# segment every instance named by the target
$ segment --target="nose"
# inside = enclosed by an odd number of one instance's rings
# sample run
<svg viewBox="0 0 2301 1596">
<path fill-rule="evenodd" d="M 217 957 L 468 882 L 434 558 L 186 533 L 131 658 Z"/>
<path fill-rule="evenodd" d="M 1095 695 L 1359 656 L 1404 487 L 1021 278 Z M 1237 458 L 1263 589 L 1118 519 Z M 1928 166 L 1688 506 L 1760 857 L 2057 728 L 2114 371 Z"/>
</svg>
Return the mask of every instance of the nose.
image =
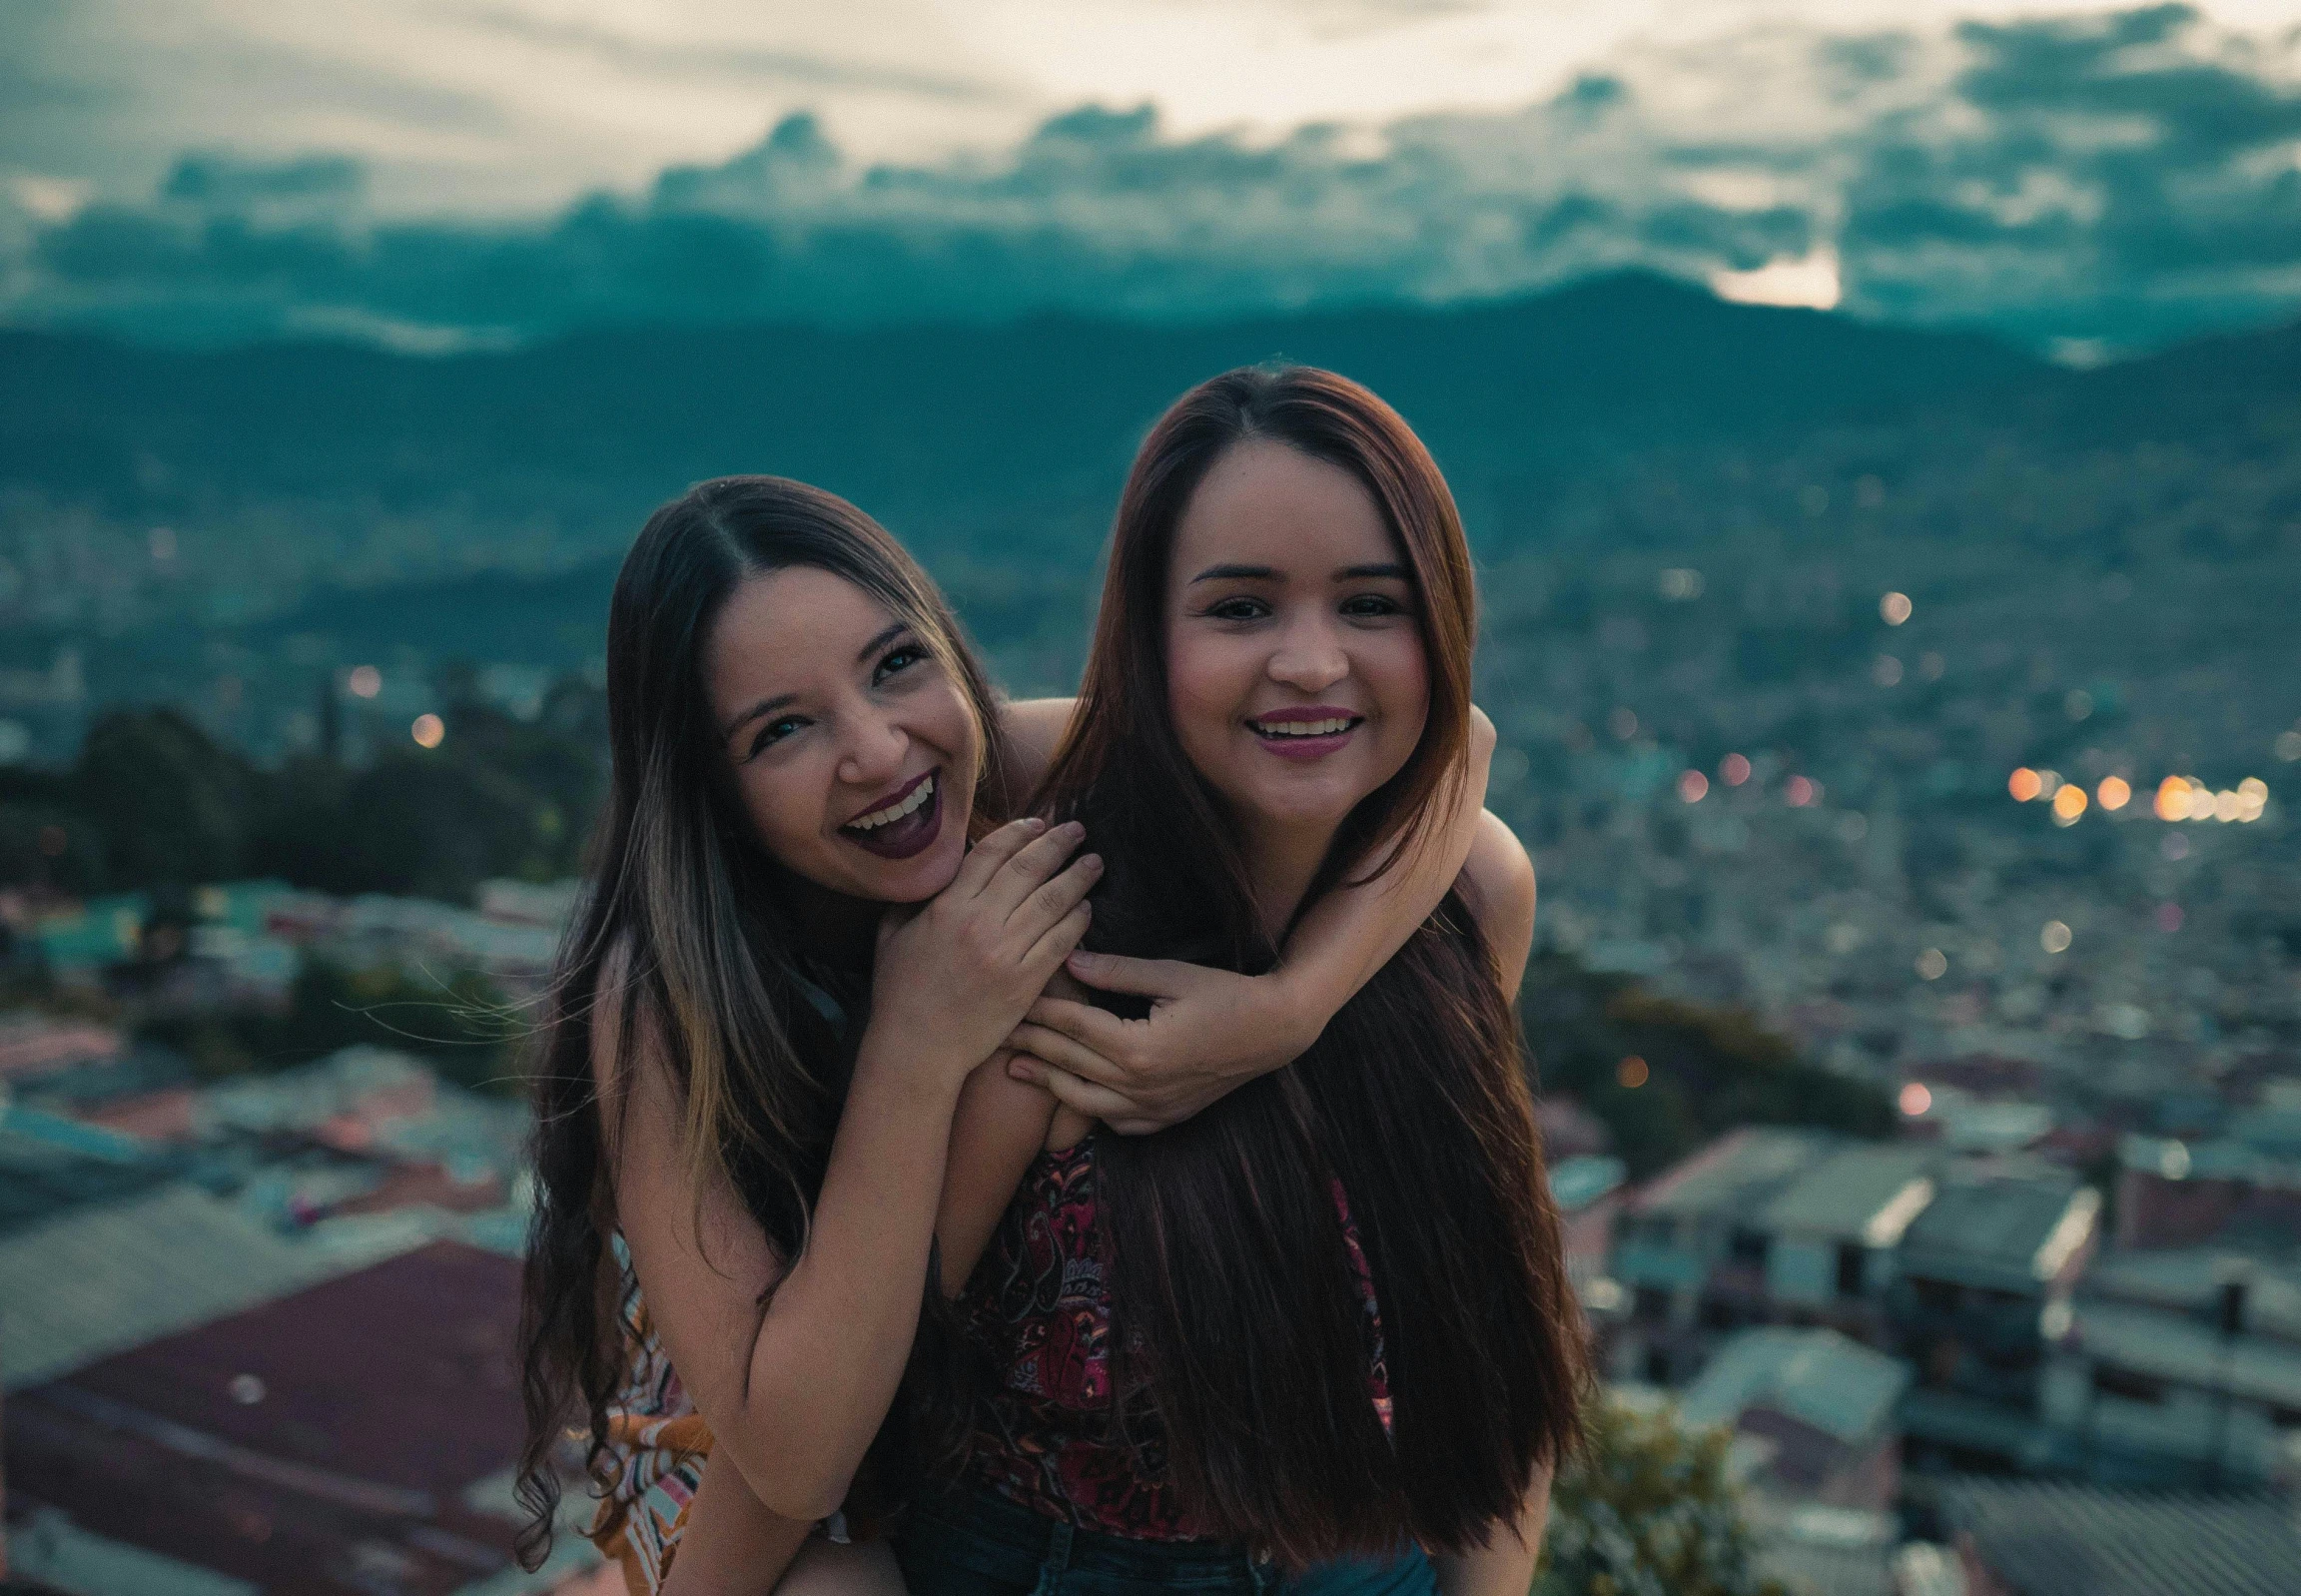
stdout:
<svg viewBox="0 0 2301 1596">
<path fill-rule="evenodd" d="M 1267 663 L 1266 672 L 1272 680 L 1307 694 L 1319 692 L 1350 674 L 1349 656 L 1323 615 L 1313 614 L 1298 618 L 1285 629 Z"/>
<path fill-rule="evenodd" d="M 842 730 L 839 771 L 841 781 L 858 786 L 880 785 L 900 774 L 908 751 L 909 735 L 895 719 L 873 709 L 863 709 L 845 718 Z"/>
</svg>

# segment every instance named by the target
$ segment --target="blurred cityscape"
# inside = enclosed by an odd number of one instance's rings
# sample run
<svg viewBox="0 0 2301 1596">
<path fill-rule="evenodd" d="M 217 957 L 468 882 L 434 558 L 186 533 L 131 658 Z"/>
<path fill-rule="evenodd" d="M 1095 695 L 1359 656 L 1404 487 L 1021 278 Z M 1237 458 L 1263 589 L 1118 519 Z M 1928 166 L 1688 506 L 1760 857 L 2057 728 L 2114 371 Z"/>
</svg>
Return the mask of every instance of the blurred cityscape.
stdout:
<svg viewBox="0 0 2301 1596">
<path fill-rule="evenodd" d="M 421 359 L 321 344 L 180 355 L 62 335 L 0 332 L 0 1334 L 12 1574 L 55 1590 L 508 1592 L 591 1575 L 575 1542 L 540 1576 L 511 1569 L 512 1330 L 523 1213 L 516 1039 L 571 903 L 601 778 L 600 631 L 616 554 L 650 503 L 716 471 L 778 469 L 851 493 L 928 560 L 1011 691 L 1066 691 L 1082 654 L 1101 526 L 1141 426 L 1193 378 L 1276 352 L 1338 366 L 1398 402 L 1448 468 L 1484 565 L 1479 697 L 1503 732 L 1490 801 L 1537 854 L 1540 944 L 1523 1005 L 1575 1274 L 1619 1402 L 1727 1431 L 1766 1569 L 1815 1593 L 2301 1589 L 2301 330 L 2242 335 L 2080 372 L 1975 339 L 1744 306 L 1635 274 L 1506 305 L 1159 330 L 1080 321 L 931 332 L 596 334 L 506 354 Z"/>
</svg>

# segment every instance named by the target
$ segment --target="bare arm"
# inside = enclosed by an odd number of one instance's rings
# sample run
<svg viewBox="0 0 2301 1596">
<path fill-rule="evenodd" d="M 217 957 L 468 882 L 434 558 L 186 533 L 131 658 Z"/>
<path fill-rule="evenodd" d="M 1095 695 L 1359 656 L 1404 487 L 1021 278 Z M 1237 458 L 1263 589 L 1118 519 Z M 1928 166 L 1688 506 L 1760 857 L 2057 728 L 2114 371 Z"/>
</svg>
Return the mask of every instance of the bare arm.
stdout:
<svg viewBox="0 0 2301 1596">
<path fill-rule="evenodd" d="M 692 1501 L 659 1596 L 767 1596 L 783 1575 L 815 1526 L 811 1520 L 788 1518 L 770 1511 L 752 1494 L 740 1469 L 726 1464 L 706 1465 L 699 1490 Z"/>
<path fill-rule="evenodd" d="M 1488 718 L 1475 711 L 1465 771 L 1452 808 L 1434 815 L 1393 869 L 1327 895 L 1294 928 L 1279 968 L 1258 979 L 1176 961 L 1074 954 L 1067 971 L 1089 986 L 1150 997 L 1153 1004 L 1147 1020 L 1122 1020 L 1100 1009 L 1054 996 L 1041 1001 L 1015 1036 L 1015 1074 L 1047 1087 L 1065 1106 L 1102 1120 L 1124 1135 L 1154 1131 L 1188 1118 L 1238 1085 L 1291 1061 L 1314 1042 L 1327 1022 L 1406 941 L 1454 884 L 1490 819 L 1480 810 L 1495 736 Z"/>
<path fill-rule="evenodd" d="M 1055 874 L 1079 838 L 1065 827 L 1040 836 L 1022 824 L 1005 829 L 972 853 L 951 890 L 881 938 L 879 987 L 813 1215 L 809 1246 L 794 1260 L 781 1260 L 724 1181 L 696 1196 L 687 1176 L 681 1101 L 654 1029 L 639 1026 L 634 1059 L 614 1057 L 614 1019 L 603 996 L 595 1061 L 609 1115 L 618 1216 L 665 1347 L 715 1436 L 714 1466 L 731 1461 L 762 1505 L 787 1519 L 814 1520 L 836 1509 L 893 1396 L 915 1332 L 954 1114 L 966 1076 L 995 1049 L 1086 926 L 1083 897 L 1095 873 L 1086 861 Z"/>
</svg>

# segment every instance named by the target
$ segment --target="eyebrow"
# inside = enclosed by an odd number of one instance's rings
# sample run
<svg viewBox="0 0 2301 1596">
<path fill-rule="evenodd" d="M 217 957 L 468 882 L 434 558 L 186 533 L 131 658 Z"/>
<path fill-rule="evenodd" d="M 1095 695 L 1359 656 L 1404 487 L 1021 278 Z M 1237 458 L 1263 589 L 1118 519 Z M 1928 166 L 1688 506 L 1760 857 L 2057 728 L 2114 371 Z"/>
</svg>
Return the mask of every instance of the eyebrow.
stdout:
<svg viewBox="0 0 2301 1596">
<path fill-rule="evenodd" d="M 1283 580 L 1281 573 L 1268 565 L 1218 564 L 1207 568 L 1191 578 L 1191 584 L 1211 580 Z M 1399 562 L 1377 562 L 1344 567 L 1335 572 L 1335 580 L 1389 579 L 1411 580 L 1411 571 Z"/>
<path fill-rule="evenodd" d="M 722 739 L 731 738 L 746 725 L 793 702 L 798 695 L 794 693 L 785 693 L 761 700 L 739 714 L 723 728 Z M 865 643 L 856 656 L 856 663 L 866 662 L 879 651 L 911 628 L 908 622 L 899 621 L 884 629 Z"/>
</svg>

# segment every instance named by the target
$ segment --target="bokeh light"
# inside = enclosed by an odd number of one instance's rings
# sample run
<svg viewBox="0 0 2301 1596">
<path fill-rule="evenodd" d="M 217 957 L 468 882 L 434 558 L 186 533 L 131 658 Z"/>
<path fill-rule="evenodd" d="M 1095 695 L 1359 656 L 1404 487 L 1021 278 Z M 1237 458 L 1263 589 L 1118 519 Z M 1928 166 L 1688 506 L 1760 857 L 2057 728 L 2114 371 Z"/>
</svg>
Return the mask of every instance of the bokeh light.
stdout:
<svg viewBox="0 0 2301 1596">
<path fill-rule="evenodd" d="M 432 713 L 425 713 L 415 718 L 410 729 L 411 738 L 420 747 L 430 749 L 438 747 L 444 739 L 444 726 L 440 717 Z"/>
<path fill-rule="evenodd" d="M 2185 912 L 2178 903 L 2166 902 L 2158 905 L 2154 913 L 2154 922 L 2159 931 L 2170 934 L 2180 931 L 2185 923 Z"/>
<path fill-rule="evenodd" d="M 2072 929 L 2062 921 L 2050 920 L 2042 927 L 2039 936 L 2040 945 L 2045 952 L 2056 955 L 2066 951 L 2073 941 Z"/>
<path fill-rule="evenodd" d="M 1720 770 L 1721 777 L 1728 786 L 1737 787 L 1748 781 L 1752 772 L 1752 765 L 1748 758 L 1739 752 L 1727 754 L 1721 763 Z"/>
<path fill-rule="evenodd" d="M 1921 1117 L 1929 1111 L 1932 1103 L 1932 1096 L 1928 1088 L 1921 1083 L 1910 1082 L 1903 1087 L 1898 1096 L 1898 1104 L 1902 1115 L 1912 1118 Z"/>
<path fill-rule="evenodd" d="M 1819 803 L 1822 796 L 1822 786 L 1804 775 L 1794 775 L 1787 780 L 1784 791 L 1786 802 L 1793 807 L 1807 807 Z"/>
<path fill-rule="evenodd" d="M 1649 1067 L 1642 1057 L 1631 1055 L 1621 1061 L 1617 1071 L 1617 1080 L 1623 1088 L 1633 1090 L 1642 1087 L 1650 1077 Z"/>
<path fill-rule="evenodd" d="M 1689 769 L 1682 772 L 1677 782 L 1677 791 L 1682 800 L 1689 804 L 1698 803 L 1706 796 L 1709 786 L 1707 777 L 1698 770 Z"/>
<path fill-rule="evenodd" d="M 372 699 L 378 695 L 382 686 L 382 675 L 377 666 L 364 664 L 353 668 L 347 677 L 347 687 L 357 697 Z"/>
<path fill-rule="evenodd" d="M 1873 678 L 1879 686 L 1889 688 L 1898 685 L 1903 678 L 1904 668 L 1900 659 L 1892 655 L 1880 655 L 1873 664 Z"/>
<path fill-rule="evenodd" d="M 1928 982 L 1940 979 L 1947 972 L 1948 962 L 1944 952 L 1935 948 L 1927 948 L 1918 956 L 1915 967 L 1918 975 Z"/>
<path fill-rule="evenodd" d="M 2189 786 L 2180 776 L 2167 776 L 2160 784 L 2153 803 L 2154 811 L 2159 819 L 2169 823 L 2188 818 Z"/>
<path fill-rule="evenodd" d="M 2287 762 L 2301 761 L 2301 730 L 2287 730 L 2279 734 L 2274 740 L 2273 751 L 2280 760 Z"/>
<path fill-rule="evenodd" d="M 2123 809 L 2131 799 L 2131 788 L 2129 783 L 2119 776 L 2111 775 L 2103 779 L 2098 785 L 2095 796 L 2102 810 L 2114 812 Z"/>
<path fill-rule="evenodd" d="M 2055 821 L 2063 826 L 2074 823 L 2087 809 L 2089 800 L 2083 787 L 2074 783 L 2068 783 L 2059 787 L 2053 797 L 2052 810 Z"/>
<path fill-rule="evenodd" d="M 1891 626 L 1900 626 L 1909 619 L 1913 611 L 1912 601 L 1906 594 L 1899 591 L 1891 591 L 1883 595 L 1880 604 L 1881 617 Z"/>
<path fill-rule="evenodd" d="M 2026 802 L 2036 799 L 2042 791 L 2042 781 L 2037 772 L 2027 767 L 2020 767 L 2013 771 L 2008 780 L 2008 791 L 2016 801 Z"/>
</svg>

